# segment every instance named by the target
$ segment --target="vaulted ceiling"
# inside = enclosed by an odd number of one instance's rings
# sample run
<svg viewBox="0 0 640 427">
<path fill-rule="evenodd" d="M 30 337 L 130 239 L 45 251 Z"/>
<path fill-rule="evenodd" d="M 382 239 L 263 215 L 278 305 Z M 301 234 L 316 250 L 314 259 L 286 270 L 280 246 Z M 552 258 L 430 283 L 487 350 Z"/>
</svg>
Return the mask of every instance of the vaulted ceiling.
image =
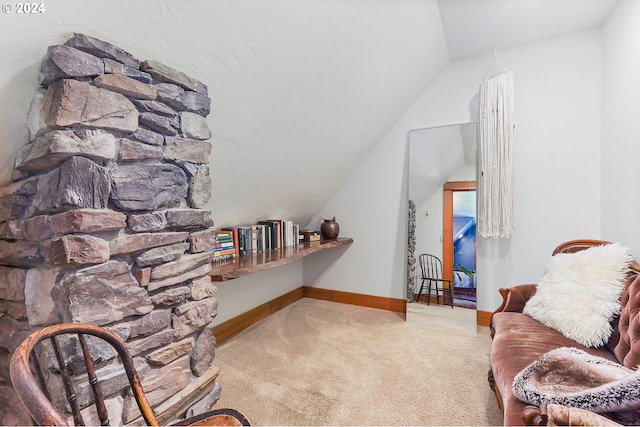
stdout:
<svg viewBox="0 0 640 427">
<path fill-rule="evenodd" d="M 11 166 L 18 147 L 27 141 L 25 117 L 37 83 L 35 76 L 38 65 L 48 46 L 64 42 L 74 32 L 86 33 L 124 48 L 140 59 L 155 59 L 207 83 L 213 105 L 207 122 L 213 134 L 211 165 L 214 193 L 209 205 L 218 226 L 249 223 L 265 217 L 286 217 L 303 224 L 309 223 L 450 61 L 565 33 L 601 25 L 616 1 L 610 0 L 301 0 L 193 1 L 117 0 L 87 4 L 85 0 L 60 0 L 47 4 L 47 12 L 38 17 L 0 16 L 0 52 L 6 60 L 0 64 L 0 184 L 9 183 Z"/>
</svg>

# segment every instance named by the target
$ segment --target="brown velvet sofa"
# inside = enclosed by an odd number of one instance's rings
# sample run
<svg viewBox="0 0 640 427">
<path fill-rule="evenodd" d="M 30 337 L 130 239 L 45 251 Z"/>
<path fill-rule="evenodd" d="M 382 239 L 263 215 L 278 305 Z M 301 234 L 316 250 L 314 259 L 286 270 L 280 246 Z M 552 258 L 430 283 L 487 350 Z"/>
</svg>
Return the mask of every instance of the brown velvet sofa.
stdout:
<svg viewBox="0 0 640 427">
<path fill-rule="evenodd" d="M 533 425 L 546 424 L 546 408 L 531 407 L 514 396 L 512 389 L 513 380 L 519 372 L 549 351 L 562 347 L 575 347 L 634 369 L 640 364 L 640 274 L 640 265 L 634 261 L 630 264 L 630 271 L 621 300 L 622 310 L 620 315 L 612 321 L 613 333 L 604 347 L 588 348 L 552 329 L 545 326 L 522 312 L 526 303 L 536 292 L 536 284 L 526 284 L 500 290 L 504 302 L 492 315 L 490 325 L 492 340 L 490 359 L 489 383 L 495 394 L 504 417 L 504 425 Z M 610 243 L 598 240 L 576 240 L 561 244 L 552 254 L 573 252 L 597 245 Z"/>
</svg>

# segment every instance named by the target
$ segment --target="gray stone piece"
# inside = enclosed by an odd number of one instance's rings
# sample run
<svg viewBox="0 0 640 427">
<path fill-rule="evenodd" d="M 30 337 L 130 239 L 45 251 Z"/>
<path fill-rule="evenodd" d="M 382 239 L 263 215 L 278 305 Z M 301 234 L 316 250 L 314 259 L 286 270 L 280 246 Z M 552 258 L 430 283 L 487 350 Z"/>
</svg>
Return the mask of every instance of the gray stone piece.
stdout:
<svg viewBox="0 0 640 427">
<path fill-rule="evenodd" d="M 211 251 L 215 248 L 218 231 L 212 228 L 208 229 L 194 232 L 190 234 L 189 241 L 191 245 L 190 249 L 192 253 L 198 253 L 207 251 Z"/>
<path fill-rule="evenodd" d="M 203 375 L 213 364 L 214 356 L 215 358 L 216 343 L 216 339 L 213 332 L 213 327 L 205 327 L 197 336 L 191 355 L 191 369 L 194 375 L 199 376 Z"/>
<path fill-rule="evenodd" d="M 175 165 L 163 163 L 134 163 L 130 164 L 112 165 L 110 169 L 112 181 L 111 199 L 116 206 L 126 211 L 150 211 L 179 206 L 185 203 L 188 192 L 188 183 L 186 175 L 182 169 Z"/>
<path fill-rule="evenodd" d="M 193 270 L 200 266 L 210 264 L 212 257 L 212 253 L 203 253 L 199 254 L 187 254 L 182 256 L 177 260 L 160 265 L 153 268 L 151 274 L 151 281 L 182 275 L 182 274 Z"/>
<path fill-rule="evenodd" d="M 174 342 L 175 332 L 173 329 L 165 329 L 150 335 L 138 339 L 127 341 L 127 348 L 132 355 L 136 355 L 149 350 L 156 349 Z"/>
<path fill-rule="evenodd" d="M 193 347 L 195 340 L 191 337 L 172 343 L 162 348 L 152 352 L 147 355 L 147 360 L 150 365 L 155 366 L 164 366 L 172 362 L 177 359 L 190 353 Z"/>
<path fill-rule="evenodd" d="M 114 255 L 125 254 L 162 246 L 169 245 L 181 242 L 185 242 L 190 235 L 186 232 L 167 232 L 165 233 L 141 233 L 129 235 L 122 235 L 110 241 L 110 246 L 111 254 Z"/>
<path fill-rule="evenodd" d="M 118 156 L 119 160 L 124 161 L 156 160 L 162 159 L 163 157 L 164 151 L 162 146 L 155 146 L 140 142 L 123 138 L 120 141 L 120 148 Z"/>
<path fill-rule="evenodd" d="M 192 299 L 196 301 L 215 296 L 217 293 L 217 287 L 213 282 L 211 276 L 204 276 L 192 280 L 191 289 L 191 295 Z"/>
<path fill-rule="evenodd" d="M 109 397 L 104 399 L 104 403 L 108 414 L 108 422 L 110 426 L 123 426 L 122 415 L 124 403 L 124 398 L 116 394 L 114 397 Z M 91 405 L 80 411 L 82 417 L 86 426 L 97 426 L 101 424 L 95 405 Z M 67 420 L 67 425 L 73 425 L 74 421 L 71 415 Z"/>
<path fill-rule="evenodd" d="M 161 83 L 156 85 L 155 85 L 158 95 L 158 99 L 163 102 L 179 111 L 189 111 L 206 117 L 210 112 L 211 106 L 211 99 L 205 95 L 197 92 L 186 90 L 176 85 L 168 83 Z"/>
<path fill-rule="evenodd" d="M 187 286 L 179 286 L 166 289 L 162 291 L 151 296 L 152 303 L 157 306 L 165 306 L 163 307 L 173 306 L 184 303 L 191 294 L 191 289 Z"/>
<path fill-rule="evenodd" d="M 143 143 L 155 146 L 163 146 L 165 141 L 164 135 L 158 133 L 142 127 L 139 127 L 135 132 L 130 134 L 129 137 L 130 139 L 134 139 Z"/>
<path fill-rule="evenodd" d="M 51 213 L 69 209 L 84 208 L 104 209 L 107 205 L 111 186 L 111 181 L 107 170 L 88 159 L 78 156 L 73 156 L 68 159 L 58 168 L 40 177 L 37 186 L 37 195 L 34 201 L 36 208 L 36 213 Z"/>
<path fill-rule="evenodd" d="M 33 215 L 33 200 L 37 193 L 37 185 L 40 177 L 33 177 L 10 185 L 0 190 L 0 221 L 4 221 L 16 218 L 24 218 Z"/>
<path fill-rule="evenodd" d="M 167 277 L 163 279 L 154 280 L 150 281 L 148 285 L 148 289 L 150 292 L 159 289 L 175 285 L 186 282 L 191 279 L 202 276 L 206 275 L 210 271 L 212 267 L 210 263 L 208 263 L 190 270 L 189 270 L 177 275 Z"/>
<path fill-rule="evenodd" d="M 3 266 L 0 266 L 0 299 L 5 300 L 19 302 L 25 302 L 25 297 L 24 293 L 25 291 L 26 273 L 28 270 L 20 268 L 15 268 Z"/>
<path fill-rule="evenodd" d="M 128 322 L 130 330 L 129 339 L 153 334 L 166 328 L 171 324 L 171 310 L 153 310 L 152 312 L 134 321 Z"/>
<path fill-rule="evenodd" d="M 152 130 L 160 133 L 164 135 L 172 136 L 177 135 L 180 127 L 180 123 L 178 119 L 157 114 L 145 112 L 140 114 L 139 119 L 140 124 L 147 127 Z"/>
<path fill-rule="evenodd" d="M 203 300 L 190 302 L 184 304 L 180 306 L 176 307 L 172 322 L 176 335 L 176 339 L 181 339 L 209 325 L 217 313 L 218 302 L 216 298 L 208 298 Z"/>
<path fill-rule="evenodd" d="M 108 209 L 77 209 L 50 216 L 49 225 L 54 234 L 60 235 L 72 233 L 90 233 L 119 230 L 126 228 L 126 215 L 119 212 Z"/>
<path fill-rule="evenodd" d="M 204 117 L 198 114 L 187 111 L 180 112 L 180 135 L 186 138 L 201 140 L 207 140 L 211 138 L 212 134 L 207 125 L 206 120 Z"/>
<path fill-rule="evenodd" d="M 26 320 L 17 320 L 9 316 L 0 316 L 0 348 L 4 348 L 11 352 L 15 351 L 16 347 L 31 333 L 37 328 L 30 326 Z"/>
<path fill-rule="evenodd" d="M 51 295 L 51 292 L 56 283 L 57 269 L 48 267 L 35 268 L 27 270 L 25 281 L 25 302 L 29 324 L 33 326 L 54 324 L 59 322 L 55 305 Z"/>
<path fill-rule="evenodd" d="M 27 171 L 37 171 L 49 169 L 60 164 L 72 156 L 83 156 L 96 162 L 114 160 L 116 156 L 116 140 L 112 134 L 101 131 L 96 131 L 86 134 L 86 138 L 82 138 L 71 130 L 54 130 L 39 137 L 33 142 L 22 147 L 16 156 L 15 167 L 20 170 Z"/>
<path fill-rule="evenodd" d="M 44 263 L 44 258 L 40 250 L 40 244 L 33 242 L 28 242 L 19 240 L 15 241 L 6 241 L 0 240 L 0 265 L 19 267 L 33 267 L 41 265 Z"/>
<path fill-rule="evenodd" d="M 183 110 L 180 103 L 175 103 L 175 100 L 183 95 L 185 91 L 183 88 L 175 84 L 169 83 L 157 83 L 153 85 L 156 89 L 158 96 L 158 100 L 163 102 L 179 110 Z"/>
<path fill-rule="evenodd" d="M 109 243 L 101 238 L 89 235 L 66 235 L 58 239 L 45 241 L 41 246 L 45 261 L 50 265 L 74 265 L 95 264 L 107 262 L 110 258 Z"/>
<path fill-rule="evenodd" d="M 148 60 L 143 62 L 139 69 L 152 75 L 154 79 L 158 81 L 172 83 L 180 86 L 188 90 L 191 90 L 206 95 L 208 94 L 207 86 L 198 80 L 191 77 L 182 72 L 160 63 L 156 61 Z"/>
<path fill-rule="evenodd" d="M 191 178 L 189 182 L 188 203 L 191 208 L 202 209 L 208 203 L 212 195 L 212 181 L 209 172 L 209 166 L 206 164 L 200 164 L 195 173 Z"/>
<path fill-rule="evenodd" d="M 105 74 L 123 74 L 125 65 L 123 63 L 107 58 L 102 58 L 104 65 L 104 70 Z"/>
<path fill-rule="evenodd" d="M 62 79 L 78 77 L 92 77 L 100 75 L 104 73 L 104 62 L 98 57 L 66 45 L 50 46 L 47 52 L 47 57 L 40 65 L 38 78 L 41 85 L 45 87 L 58 80 Z"/>
<path fill-rule="evenodd" d="M 209 411 L 213 406 L 221 397 L 221 388 L 220 384 L 216 381 L 213 388 L 207 395 L 192 406 L 186 411 L 185 417 L 187 418 L 204 413 Z"/>
<path fill-rule="evenodd" d="M 24 302 L 15 302 L 0 300 L 0 314 L 10 316 L 17 320 L 28 320 L 26 306 Z"/>
<path fill-rule="evenodd" d="M 208 163 L 212 148 L 211 143 L 207 141 L 203 141 L 188 139 L 177 137 L 166 137 L 166 146 L 164 156 L 167 159 L 178 161 L 185 161 L 198 164 L 204 164 Z"/>
<path fill-rule="evenodd" d="M 134 105 L 123 95 L 109 90 L 96 87 L 88 83 L 74 80 L 65 79 L 53 83 L 49 87 L 42 106 L 44 120 L 47 125 L 53 129 L 77 126 L 128 132 L 135 132 L 138 127 L 138 112 Z"/>
<path fill-rule="evenodd" d="M 109 396 L 129 386 L 129 381 L 124 370 L 120 364 L 112 364 L 101 368 L 97 369 L 96 373 L 97 377 L 101 379 L 100 383 L 101 393 L 105 396 Z M 86 374 L 74 378 L 74 389 L 78 398 L 77 400 L 78 404 L 81 408 L 85 407 L 93 403 L 93 393 Z M 150 372 L 150 368 L 146 361 L 140 357 L 134 357 L 134 365 L 139 377 L 143 378 Z"/>
<path fill-rule="evenodd" d="M 187 230 L 208 228 L 213 226 L 214 222 L 211 215 L 211 211 L 196 209 L 176 209 L 166 211 L 167 224 L 168 228 L 178 230 L 183 229 Z"/>
<path fill-rule="evenodd" d="M 152 76 L 149 74 L 141 71 L 136 68 L 128 66 L 124 66 L 123 71 L 123 75 L 139 81 L 144 83 L 151 84 L 153 80 Z"/>
<path fill-rule="evenodd" d="M 45 121 L 43 111 L 44 100 L 47 93 L 47 89 L 39 87 L 34 94 L 29 109 L 27 117 L 27 127 L 29 131 L 29 141 L 32 141 L 50 130 Z"/>
<path fill-rule="evenodd" d="M 96 86 L 120 93 L 130 98 L 149 100 L 155 100 L 157 96 L 156 90 L 150 85 L 120 74 L 104 74 L 93 79 L 93 82 Z"/>
<path fill-rule="evenodd" d="M 160 231 L 166 229 L 166 217 L 164 212 L 160 211 L 161 212 L 156 212 L 141 214 L 133 214 L 129 215 L 127 220 L 128 228 L 135 233 L 142 232 Z"/>
<path fill-rule="evenodd" d="M 144 83 L 150 84 L 153 80 L 150 74 L 142 72 L 136 68 L 129 66 L 123 64 L 114 60 L 107 58 L 102 58 L 104 63 L 105 74 L 118 74 L 126 76 Z"/>
<path fill-rule="evenodd" d="M 142 385 L 150 405 L 154 407 L 180 392 L 189 385 L 193 377 L 189 368 L 189 360 L 188 356 L 184 356 L 161 368 L 153 369 L 143 378 Z M 125 397 L 123 419 L 126 423 L 130 423 L 141 414 L 131 393 L 128 393 Z M 168 425 L 168 423 L 159 422 L 163 425 Z M 137 423 L 131 423 L 136 425 Z"/>
<path fill-rule="evenodd" d="M 162 116 L 171 117 L 177 117 L 178 113 L 173 109 L 164 103 L 156 100 L 133 100 L 132 102 L 134 103 L 140 112 L 148 112 L 157 114 Z"/>
<path fill-rule="evenodd" d="M 138 266 L 143 267 L 156 265 L 173 261 L 179 258 L 190 248 L 190 244 L 185 242 L 151 249 L 140 253 L 135 261 Z"/>
<path fill-rule="evenodd" d="M 138 285 L 127 264 L 120 261 L 112 260 L 102 264 L 74 271 L 65 272 L 52 291 L 57 308 L 65 322 L 91 323 L 101 325 L 112 323 L 134 315 L 143 315 L 152 311 L 154 307 L 146 290 Z M 64 300 L 68 301 L 68 306 L 61 304 Z"/>
<path fill-rule="evenodd" d="M 87 52 L 99 57 L 111 59 L 122 63 L 137 69 L 140 67 L 140 61 L 134 57 L 134 56 L 120 48 L 102 40 L 79 33 L 75 33 L 70 39 L 65 42 L 65 45 Z"/>
<path fill-rule="evenodd" d="M 50 226 L 50 217 L 47 215 L 40 215 L 27 219 L 11 220 L 0 224 L 0 239 L 16 239 L 39 242 L 51 238 L 54 233 Z"/>
</svg>

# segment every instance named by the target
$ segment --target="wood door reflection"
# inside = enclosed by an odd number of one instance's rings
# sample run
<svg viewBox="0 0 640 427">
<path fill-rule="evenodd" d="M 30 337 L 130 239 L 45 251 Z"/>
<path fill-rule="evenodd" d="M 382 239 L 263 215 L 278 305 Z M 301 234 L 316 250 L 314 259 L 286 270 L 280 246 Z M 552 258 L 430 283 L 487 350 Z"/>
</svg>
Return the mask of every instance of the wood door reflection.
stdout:
<svg viewBox="0 0 640 427">
<path fill-rule="evenodd" d="M 445 183 L 443 187 L 443 265 L 443 278 L 453 280 L 454 268 L 454 230 L 453 193 L 459 191 L 476 191 L 476 181 L 456 181 Z"/>
</svg>

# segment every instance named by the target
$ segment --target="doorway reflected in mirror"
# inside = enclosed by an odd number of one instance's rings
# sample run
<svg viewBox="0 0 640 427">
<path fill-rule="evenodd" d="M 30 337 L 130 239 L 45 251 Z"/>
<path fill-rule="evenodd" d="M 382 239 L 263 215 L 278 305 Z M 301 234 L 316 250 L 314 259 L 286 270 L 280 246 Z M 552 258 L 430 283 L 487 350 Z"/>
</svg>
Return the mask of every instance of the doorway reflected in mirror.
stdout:
<svg viewBox="0 0 640 427">
<path fill-rule="evenodd" d="M 409 231 L 407 273 L 407 303 L 413 303 L 417 300 L 421 279 L 417 260 L 420 254 L 427 253 L 435 255 L 443 260 L 443 277 L 454 282 L 454 306 L 475 309 L 477 285 L 476 275 L 475 212 L 476 151 L 477 141 L 476 122 L 410 130 L 408 139 L 409 163 L 408 173 L 409 209 Z M 436 294 L 427 295 L 423 294 L 419 304 L 436 303 Z M 440 298 L 441 305 L 450 305 L 450 300 Z"/>
</svg>

